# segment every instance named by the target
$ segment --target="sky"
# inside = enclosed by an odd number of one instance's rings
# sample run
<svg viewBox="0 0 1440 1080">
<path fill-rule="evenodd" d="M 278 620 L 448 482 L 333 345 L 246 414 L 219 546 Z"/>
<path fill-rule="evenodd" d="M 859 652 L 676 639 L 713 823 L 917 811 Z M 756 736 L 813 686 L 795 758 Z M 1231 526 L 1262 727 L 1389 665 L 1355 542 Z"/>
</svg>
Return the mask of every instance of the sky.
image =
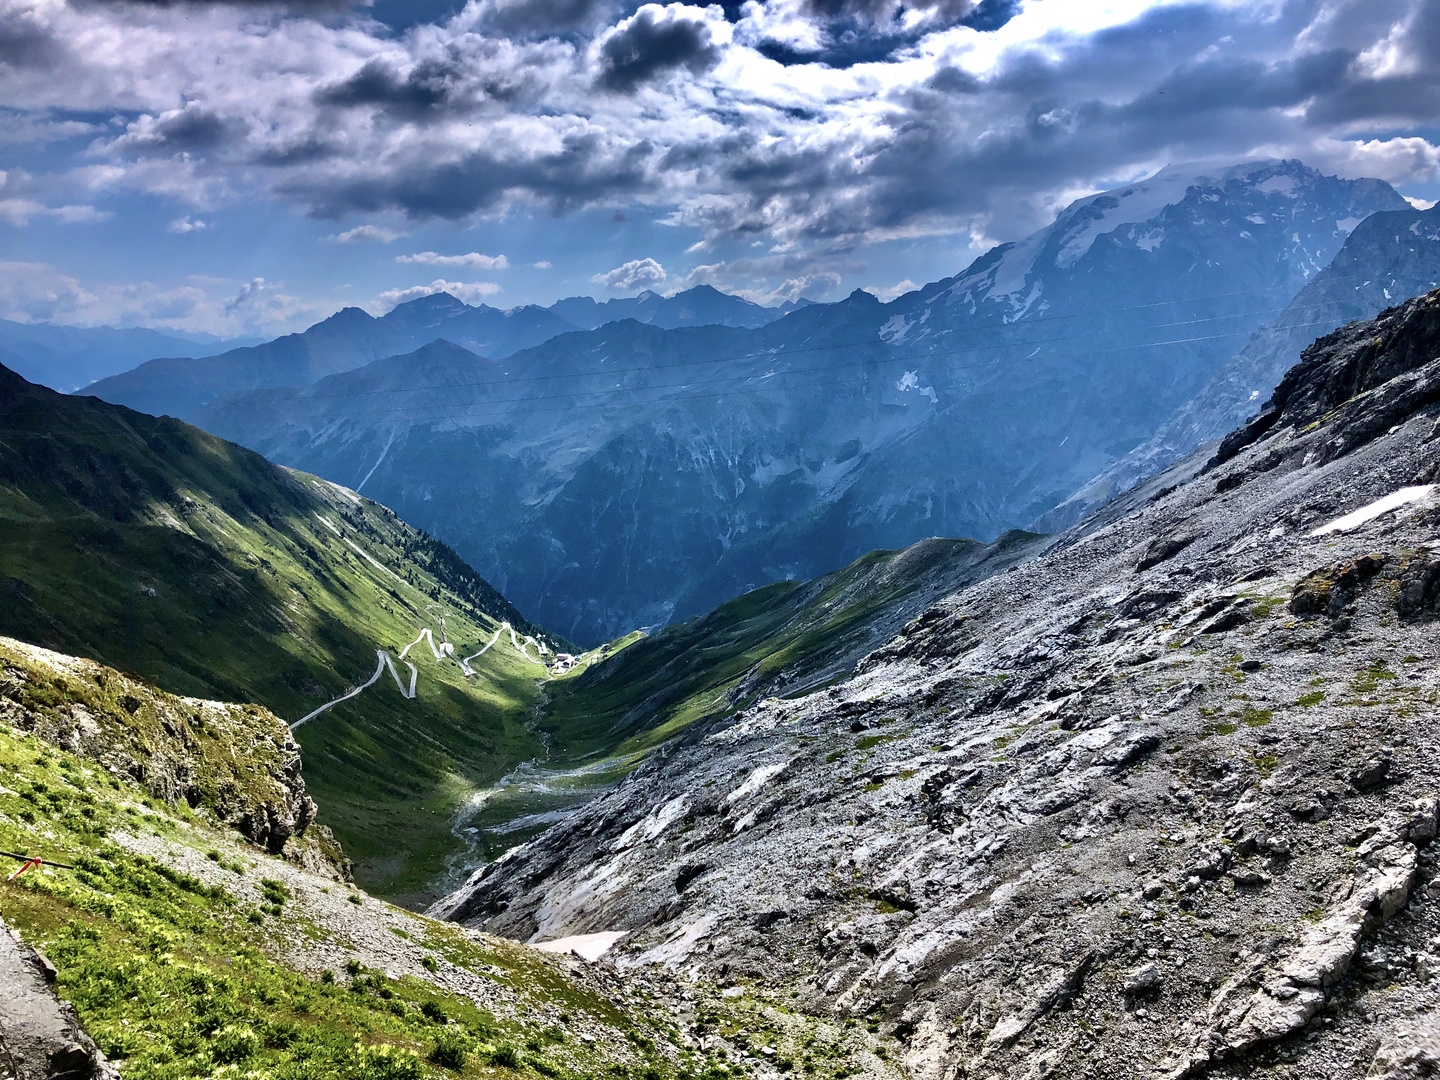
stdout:
<svg viewBox="0 0 1440 1080">
<path fill-rule="evenodd" d="M 986 248 L 1043 227 L 1072 199 L 1139 179 L 1169 164 L 1293 156 L 1330 174 L 1381 177 L 1422 206 L 1440 196 L 1440 3 L 1414 0 L 727 0 L 723 7 L 602 0 L 376 0 L 372 3 L 181 0 L 0 0 L 0 318 L 140 327 L 225 337 L 266 336 L 302 328 L 349 304 L 375 312 L 435 290 L 504 308 L 585 293 L 602 298 L 710 284 L 761 303 L 836 298 L 863 287 L 885 298 L 959 271 Z"/>
</svg>

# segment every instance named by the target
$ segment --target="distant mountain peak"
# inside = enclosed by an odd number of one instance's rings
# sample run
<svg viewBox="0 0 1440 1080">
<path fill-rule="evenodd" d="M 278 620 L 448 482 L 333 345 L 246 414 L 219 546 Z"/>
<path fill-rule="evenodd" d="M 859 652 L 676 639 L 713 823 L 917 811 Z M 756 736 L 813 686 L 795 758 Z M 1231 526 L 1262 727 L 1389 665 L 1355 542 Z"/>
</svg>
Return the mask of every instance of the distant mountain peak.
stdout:
<svg viewBox="0 0 1440 1080">
<path fill-rule="evenodd" d="M 448 292 L 439 292 L 424 296 L 396 305 L 389 314 L 393 315 L 397 313 L 416 315 L 417 314 L 456 314 L 468 310 L 470 306 Z"/>
</svg>

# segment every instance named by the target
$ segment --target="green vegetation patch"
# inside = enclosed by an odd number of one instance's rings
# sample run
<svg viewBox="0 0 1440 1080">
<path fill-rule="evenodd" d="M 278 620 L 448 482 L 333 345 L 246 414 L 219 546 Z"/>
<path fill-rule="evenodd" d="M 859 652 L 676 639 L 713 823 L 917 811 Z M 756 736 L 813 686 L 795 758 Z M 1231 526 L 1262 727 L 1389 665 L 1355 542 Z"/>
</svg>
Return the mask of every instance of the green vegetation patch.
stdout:
<svg viewBox="0 0 1440 1080">
<path fill-rule="evenodd" d="M 119 832 L 164 834 L 172 850 L 187 849 L 208 865 L 224 863 L 207 855 L 230 842 L 200 823 L 178 820 L 162 805 L 153 813 L 141 788 L 0 724 L 0 769 L 7 782 L 0 794 L 0 848 L 69 864 L 76 869 L 32 871 L 0 888 L 0 915 L 29 942 L 44 951 L 58 970 L 57 991 L 74 1005 L 82 1023 L 129 1080 L 186 1080 L 217 1077 L 323 1080 L 418 1080 L 445 1075 L 490 1076 L 500 1069 L 564 1080 L 600 1075 L 685 1080 L 688 1060 L 652 1022 L 567 979 L 538 953 L 517 944 L 478 941 L 455 927 L 415 916 L 414 934 L 454 963 L 476 973 L 500 969 L 518 1019 L 499 1018 L 474 1002 L 416 977 L 392 978 L 353 959 L 342 974 L 301 972 L 285 963 L 271 923 L 226 885 L 209 883 L 126 848 L 114 839 Z M 522 1018 L 557 1011 L 598 1023 L 621 1052 L 590 1046 Z M 309 938 L 329 933 L 307 919 L 291 885 L 266 875 L 257 881 L 264 907 L 280 909 Z"/>
<path fill-rule="evenodd" d="M 461 656 L 479 651 L 504 619 L 522 633 L 541 633 L 446 546 L 407 525 L 385 508 L 304 473 L 293 472 L 172 418 L 150 417 L 91 398 L 55 394 L 0 371 L 0 634 L 106 664 L 171 693 L 219 701 L 260 703 L 288 722 L 300 718 L 372 674 L 380 646 L 397 653 L 425 627 L 446 635 Z M 450 832 L 450 816 L 469 795 L 544 749 L 526 726 L 543 670 L 500 644 L 473 663 L 479 675 L 468 679 L 454 661 L 437 662 L 423 642 L 409 656 L 420 671 L 415 700 L 405 700 L 389 678 L 300 728 L 307 782 L 367 888 L 420 905 L 430 899 L 429 881 L 463 845 Z M 31 707 L 57 706 L 47 688 L 35 687 Z"/>
</svg>

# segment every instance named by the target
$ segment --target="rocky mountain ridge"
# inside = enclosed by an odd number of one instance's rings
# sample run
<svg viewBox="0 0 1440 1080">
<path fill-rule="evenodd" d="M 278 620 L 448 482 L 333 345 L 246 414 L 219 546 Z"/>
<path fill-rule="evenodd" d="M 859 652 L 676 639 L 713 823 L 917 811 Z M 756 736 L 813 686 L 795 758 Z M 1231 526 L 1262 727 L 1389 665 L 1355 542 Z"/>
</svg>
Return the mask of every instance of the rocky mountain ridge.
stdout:
<svg viewBox="0 0 1440 1080">
<path fill-rule="evenodd" d="M 627 319 L 664 328 L 700 325 L 759 327 L 780 317 L 789 309 L 763 307 L 705 285 L 666 297 L 647 290 L 636 297 L 597 302 L 588 297 L 571 297 L 546 307 L 528 304 L 502 310 L 484 304 L 470 305 L 444 292 L 413 299 L 376 318 L 358 307 L 347 307 L 302 332 L 206 357 L 192 350 L 146 361 L 133 369 L 99 379 L 84 389 L 84 393 L 146 412 L 190 419 L 201 407 L 225 395 L 270 387 L 307 385 L 332 374 L 353 370 L 377 359 L 404 354 L 443 338 L 486 358 L 501 359 L 565 333 Z M 25 357 L 31 370 L 44 368 L 45 357 Z"/>
<path fill-rule="evenodd" d="M 1010 572 L 972 584 L 927 610 L 838 684 L 791 699 L 766 699 L 652 760 L 617 789 L 480 872 L 435 911 L 474 926 L 534 940 L 603 930 L 620 936 L 611 954 L 623 970 L 665 969 L 742 986 L 794 988 L 807 1011 L 864 1020 L 901 1043 L 906 1072 L 923 1080 L 976 1076 L 1422 1076 L 1434 1071 L 1440 912 L 1435 846 L 1440 773 L 1431 727 L 1440 692 L 1437 475 L 1440 471 L 1440 291 L 1319 339 L 1275 387 L 1272 406 L 1209 454 L 1192 456 L 1126 495 Z"/>
<path fill-rule="evenodd" d="M 1151 437 L 1119 459 L 1070 498 L 1040 518 L 1037 527 L 1052 530 L 1067 527 L 1117 493 L 1158 472 L 1205 441 L 1217 440 L 1260 410 L 1269 392 L 1307 343 L 1351 321 L 1371 318 L 1398 300 L 1426 292 L 1440 285 L 1440 212 L 1429 210 L 1380 211 L 1357 225 L 1331 263 L 1317 273 L 1274 321 L 1256 333 L 1195 398 L 1188 402 Z"/>
<path fill-rule="evenodd" d="M 1047 511 L 1149 435 L 1204 385 L 1256 328 L 1273 317 L 1340 247 L 1349 229 L 1371 212 L 1409 206 L 1387 184 L 1327 177 L 1295 161 L 1264 161 L 1222 169 L 1167 170 L 1153 179 L 1079 201 L 1049 227 L 1017 245 L 1000 245 L 959 275 L 886 303 L 862 291 L 834 304 L 806 306 L 762 327 L 656 327 L 628 320 L 560 337 L 497 362 L 424 350 L 343 373 L 308 387 L 231 396 L 195 415 L 197 423 L 278 460 L 363 490 L 447 541 L 538 621 L 586 645 L 698 614 L 752 587 L 783 579 L 811 580 L 877 548 L 898 549 L 929 535 L 992 538 Z"/>
</svg>

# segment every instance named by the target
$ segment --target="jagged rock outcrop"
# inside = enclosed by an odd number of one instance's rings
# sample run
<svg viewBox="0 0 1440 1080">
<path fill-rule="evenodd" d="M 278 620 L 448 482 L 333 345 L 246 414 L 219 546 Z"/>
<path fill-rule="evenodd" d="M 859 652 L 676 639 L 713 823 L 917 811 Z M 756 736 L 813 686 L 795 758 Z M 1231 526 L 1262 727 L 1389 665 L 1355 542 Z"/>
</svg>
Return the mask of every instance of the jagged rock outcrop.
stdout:
<svg viewBox="0 0 1440 1080">
<path fill-rule="evenodd" d="M 44 956 L 23 942 L 0 918 L 0 1075 L 11 1080 L 118 1080 L 119 1074 L 81 1026 L 72 1006 L 58 998 L 54 991 L 55 969 Z"/>
<path fill-rule="evenodd" d="M 260 847 L 341 879 L 348 875 L 348 862 L 325 827 L 312 825 L 318 809 L 301 776 L 300 750 L 283 721 L 261 707 L 174 696 L 99 664 L 0 637 L 0 721 L 62 749 L 92 759 L 112 774 L 129 776 L 161 801 L 204 808 Z"/>
<path fill-rule="evenodd" d="M 661 965 L 686 974 L 793 989 L 802 1008 L 865 1020 L 901 1041 L 912 1077 L 1274 1075 L 1317 1080 L 1426 1074 L 1405 1041 L 1440 1003 L 1440 893 L 1434 841 L 1440 765 L 1433 720 L 1440 697 L 1436 602 L 1440 394 L 1432 394 L 1440 293 L 1428 294 L 1317 342 L 1276 390 L 1274 416 L 1232 441 L 1222 461 L 1200 454 L 1126 495 L 1010 571 L 970 585 L 932 607 L 835 685 L 795 699 L 766 699 L 648 763 L 615 790 L 478 873 L 439 910 L 472 925 L 535 940 L 589 932 L 626 931 L 611 955 L 622 968 Z"/>
</svg>

